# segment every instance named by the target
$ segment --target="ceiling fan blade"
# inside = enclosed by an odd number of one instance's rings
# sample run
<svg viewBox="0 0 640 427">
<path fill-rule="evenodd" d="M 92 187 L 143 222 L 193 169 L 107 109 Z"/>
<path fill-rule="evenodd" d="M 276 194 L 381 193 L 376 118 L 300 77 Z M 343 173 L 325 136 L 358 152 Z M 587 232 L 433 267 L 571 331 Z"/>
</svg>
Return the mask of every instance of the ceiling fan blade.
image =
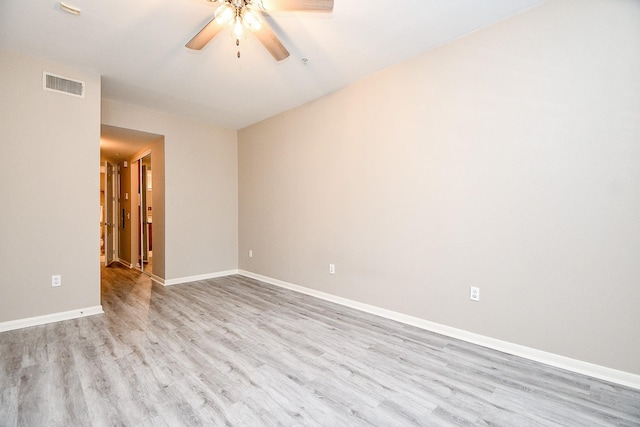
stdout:
<svg viewBox="0 0 640 427">
<path fill-rule="evenodd" d="M 276 61 L 280 61 L 286 58 L 290 55 L 286 48 L 282 44 L 271 28 L 263 21 L 262 27 L 254 33 L 263 45 L 269 52 L 273 56 Z"/>
<path fill-rule="evenodd" d="M 308 11 L 329 12 L 333 10 L 334 0 L 262 0 L 262 4 L 266 11 Z"/>
<path fill-rule="evenodd" d="M 211 21 L 200 30 L 185 46 L 188 48 L 196 50 L 200 50 L 210 42 L 224 27 L 217 22 L 214 17 Z"/>
</svg>

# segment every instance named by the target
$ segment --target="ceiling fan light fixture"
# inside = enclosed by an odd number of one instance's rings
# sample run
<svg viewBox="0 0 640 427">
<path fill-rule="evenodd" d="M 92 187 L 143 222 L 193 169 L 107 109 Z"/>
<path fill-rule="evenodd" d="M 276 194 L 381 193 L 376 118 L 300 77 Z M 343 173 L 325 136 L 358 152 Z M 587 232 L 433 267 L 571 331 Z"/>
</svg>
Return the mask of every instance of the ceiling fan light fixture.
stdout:
<svg viewBox="0 0 640 427">
<path fill-rule="evenodd" d="M 227 3 L 226 3 L 221 6 L 217 8 L 214 14 L 215 18 L 219 23 L 220 25 L 224 25 L 229 22 L 234 18 L 235 14 L 235 9 Z"/>
<path fill-rule="evenodd" d="M 258 31 L 262 26 L 262 21 L 257 13 L 251 9 L 247 7 L 243 8 L 243 13 L 242 17 L 245 24 L 251 31 Z"/>
<path fill-rule="evenodd" d="M 236 40 L 239 39 L 243 39 L 245 35 L 244 30 L 243 21 L 240 15 L 236 16 L 235 21 L 233 25 L 233 33 Z"/>
<path fill-rule="evenodd" d="M 269 52 L 276 61 L 281 61 L 291 56 L 262 14 L 267 10 L 286 11 L 306 11 L 329 12 L 333 10 L 334 0 L 206 0 L 210 2 L 220 3 L 214 12 L 214 16 L 185 46 L 190 49 L 200 50 L 208 44 L 226 26 L 231 27 L 230 31 L 235 37 L 237 46 L 239 46 L 239 40 L 245 37 L 246 30 L 252 31 L 260 42 Z"/>
</svg>

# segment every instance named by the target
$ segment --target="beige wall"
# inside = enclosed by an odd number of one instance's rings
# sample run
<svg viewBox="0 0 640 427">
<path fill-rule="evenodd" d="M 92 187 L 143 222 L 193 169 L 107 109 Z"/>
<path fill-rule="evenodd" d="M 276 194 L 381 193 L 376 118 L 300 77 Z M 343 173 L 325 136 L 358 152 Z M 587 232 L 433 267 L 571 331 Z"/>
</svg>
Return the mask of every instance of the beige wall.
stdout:
<svg viewBox="0 0 640 427">
<path fill-rule="evenodd" d="M 237 200 L 237 144 L 235 131 L 220 128 L 186 118 L 161 113 L 104 99 L 102 106 L 102 123 L 125 128 L 164 135 L 164 190 L 165 218 L 158 218 L 154 208 L 154 246 L 160 242 L 156 240 L 156 227 L 164 227 L 165 252 L 164 279 L 171 280 L 237 269 Z M 154 196 L 158 192 L 156 178 L 158 159 L 157 153 L 153 151 L 153 178 Z M 154 275 L 156 271 L 158 260 L 154 251 Z M 154 197 L 154 207 L 158 203 Z"/>
<path fill-rule="evenodd" d="M 487 336 L 640 375 L 640 17 L 640 1 L 574 0 L 554 1 L 384 71 L 329 96 L 239 131 L 239 264 L 241 269 Z M 470 285 L 481 287 L 481 301 L 475 304 L 468 299 Z M 328 275 L 328 263 L 336 263 L 337 275 Z"/>
<path fill-rule="evenodd" d="M 153 208 L 153 259 L 152 274 L 161 278 L 166 278 L 166 252 L 165 245 L 166 223 L 165 184 L 165 166 L 164 143 L 164 137 L 152 142 L 150 149 L 152 153 L 152 166 L 153 170 L 152 179 L 152 183 L 153 191 L 151 196 Z M 237 247 L 237 239 L 232 242 L 232 247 Z M 237 207 L 234 212 L 237 216 Z"/>
<path fill-rule="evenodd" d="M 0 219 L 0 322 L 75 310 L 100 305 L 99 261 L 99 193 L 100 75 L 0 50 Z M 86 82 L 86 95 L 84 99 L 42 90 L 43 70 Z M 51 275 L 62 275 L 62 287 L 51 288 Z"/>
<path fill-rule="evenodd" d="M 100 305 L 99 256 L 100 231 L 96 224 L 100 216 L 99 171 L 99 144 L 101 119 L 100 76 L 41 60 L 0 50 L 0 131 L 2 154 L 0 158 L 0 196 L 4 202 L 0 206 L 0 272 L 0 322 L 15 320 Z M 186 119 L 110 102 L 103 101 L 103 123 L 165 135 L 168 146 L 166 172 L 160 166 L 166 157 L 163 139 L 151 144 L 154 158 L 154 246 L 165 243 L 165 258 L 154 252 L 154 274 L 167 279 L 180 278 L 237 269 L 237 156 L 235 131 L 221 129 Z M 41 87 L 43 70 L 87 82 L 87 93 L 84 99 L 43 91 Z M 62 287 L 51 288 L 51 277 L 54 273 L 62 275 Z M 155 194 L 165 194 L 167 205 L 164 215 L 159 215 L 158 207 L 165 204 L 165 200 L 158 200 Z"/>
</svg>

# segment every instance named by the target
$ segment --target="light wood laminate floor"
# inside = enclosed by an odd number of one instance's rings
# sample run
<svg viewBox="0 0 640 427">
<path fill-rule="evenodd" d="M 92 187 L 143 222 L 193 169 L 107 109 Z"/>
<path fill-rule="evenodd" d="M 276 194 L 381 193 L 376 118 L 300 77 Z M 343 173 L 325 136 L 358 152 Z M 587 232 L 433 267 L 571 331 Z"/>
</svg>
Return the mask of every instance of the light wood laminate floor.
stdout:
<svg viewBox="0 0 640 427">
<path fill-rule="evenodd" d="M 102 303 L 106 314 L 0 333 L 0 426 L 181 426 L 185 425 L 292 426 L 640 426 L 640 392 L 557 369 L 390 321 L 240 276 L 234 276 L 163 288 L 136 271 L 117 266 L 102 269 Z"/>
</svg>

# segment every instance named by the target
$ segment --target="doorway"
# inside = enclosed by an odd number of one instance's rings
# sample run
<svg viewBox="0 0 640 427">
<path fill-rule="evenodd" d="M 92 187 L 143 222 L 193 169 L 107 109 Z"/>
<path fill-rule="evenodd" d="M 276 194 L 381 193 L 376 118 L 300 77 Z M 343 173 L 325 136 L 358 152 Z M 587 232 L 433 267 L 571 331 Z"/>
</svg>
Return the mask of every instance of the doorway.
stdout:
<svg viewBox="0 0 640 427">
<path fill-rule="evenodd" d="M 101 261 L 108 266 L 106 252 L 111 252 L 107 247 L 108 241 L 115 241 L 113 248 L 113 261 L 128 267 L 140 270 L 162 284 L 164 276 L 164 136 L 106 125 L 101 125 L 101 168 L 104 174 L 101 178 L 101 217 Z M 109 210 L 108 205 L 106 172 L 110 169 L 109 164 L 114 170 L 112 183 L 115 209 Z M 107 239 L 109 224 L 114 224 L 116 237 Z M 113 212 L 113 217 L 107 220 L 107 212 Z"/>
</svg>

